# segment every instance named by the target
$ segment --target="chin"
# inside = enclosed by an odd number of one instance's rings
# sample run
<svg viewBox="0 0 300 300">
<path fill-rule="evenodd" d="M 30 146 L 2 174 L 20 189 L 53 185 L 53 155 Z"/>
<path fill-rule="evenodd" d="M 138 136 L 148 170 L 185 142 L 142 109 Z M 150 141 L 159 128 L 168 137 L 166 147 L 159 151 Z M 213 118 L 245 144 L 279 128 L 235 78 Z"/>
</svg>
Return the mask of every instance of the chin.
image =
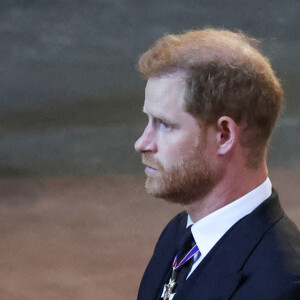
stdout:
<svg viewBox="0 0 300 300">
<path fill-rule="evenodd" d="M 166 201 L 185 205 L 191 204 L 196 201 L 201 201 L 212 189 L 215 186 L 222 176 L 222 170 L 215 162 L 206 158 L 204 154 L 204 148 L 197 148 L 192 154 L 184 158 L 181 165 L 175 165 L 167 169 L 162 166 L 160 168 L 160 172 L 154 176 L 148 175 L 145 186 L 147 192 L 155 197 L 165 199 Z"/>
<path fill-rule="evenodd" d="M 175 203 L 183 205 L 188 205 L 197 201 L 201 201 L 215 186 L 218 182 L 220 178 L 212 167 L 210 168 L 202 168 L 202 170 L 196 170 L 192 168 L 188 169 L 190 172 L 183 172 L 177 169 L 175 171 L 163 174 L 163 176 L 153 177 L 148 176 L 145 185 L 146 191 L 154 197 L 163 199 L 169 202 Z"/>
<path fill-rule="evenodd" d="M 171 185 L 167 185 L 161 180 L 150 178 L 148 177 L 145 184 L 145 188 L 147 193 L 155 197 L 155 198 L 159 198 L 171 203 L 181 204 L 182 205 L 186 205 L 190 204 L 196 200 L 197 196 L 199 196 L 199 189 L 205 190 L 199 186 L 197 189 L 188 187 L 182 189 L 182 187 L 178 188 L 178 186 Z"/>
</svg>

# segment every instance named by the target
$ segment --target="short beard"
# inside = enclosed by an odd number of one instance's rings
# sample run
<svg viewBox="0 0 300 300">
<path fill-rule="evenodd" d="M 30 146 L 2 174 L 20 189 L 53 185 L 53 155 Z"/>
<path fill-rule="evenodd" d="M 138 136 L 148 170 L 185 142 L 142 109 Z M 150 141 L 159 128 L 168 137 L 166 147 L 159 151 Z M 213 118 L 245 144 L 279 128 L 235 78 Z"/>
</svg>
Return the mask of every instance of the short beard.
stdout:
<svg viewBox="0 0 300 300">
<path fill-rule="evenodd" d="M 155 164 L 156 168 L 161 172 L 159 177 L 154 177 L 148 176 L 146 182 L 145 187 L 147 192 L 155 197 L 164 199 L 167 201 L 184 205 L 188 205 L 195 201 L 204 197 L 215 185 L 218 179 L 216 167 L 205 158 L 205 147 L 202 145 L 195 147 L 191 153 L 182 159 L 182 163 L 166 171 L 158 162 L 151 162 Z M 144 156 L 147 163 L 146 157 Z"/>
</svg>

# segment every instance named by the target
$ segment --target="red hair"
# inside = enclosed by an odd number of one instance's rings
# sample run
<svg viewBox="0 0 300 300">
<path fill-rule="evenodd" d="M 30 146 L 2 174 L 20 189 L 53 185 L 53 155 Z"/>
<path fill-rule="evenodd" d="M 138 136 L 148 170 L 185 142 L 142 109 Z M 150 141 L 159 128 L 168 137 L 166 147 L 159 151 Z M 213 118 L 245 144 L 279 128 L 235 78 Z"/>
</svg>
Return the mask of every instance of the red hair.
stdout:
<svg viewBox="0 0 300 300">
<path fill-rule="evenodd" d="M 257 41 L 241 33 L 237 33 L 225 30 L 205 29 L 206 30 L 191 31 L 178 35 L 167 35 L 161 38 L 147 51 L 140 58 L 138 68 L 142 75 L 146 78 L 159 76 L 181 70 L 186 74 L 186 110 L 195 117 L 209 124 L 215 123 L 219 117 L 226 115 L 230 117 L 238 124 L 245 124 L 245 128 L 241 138 L 241 145 L 248 149 L 248 165 L 255 168 L 264 156 L 269 138 L 283 103 L 283 91 L 281 85 L 272 68 L 268 59 L 261 54 L 257 47 Z"/>
</svg>

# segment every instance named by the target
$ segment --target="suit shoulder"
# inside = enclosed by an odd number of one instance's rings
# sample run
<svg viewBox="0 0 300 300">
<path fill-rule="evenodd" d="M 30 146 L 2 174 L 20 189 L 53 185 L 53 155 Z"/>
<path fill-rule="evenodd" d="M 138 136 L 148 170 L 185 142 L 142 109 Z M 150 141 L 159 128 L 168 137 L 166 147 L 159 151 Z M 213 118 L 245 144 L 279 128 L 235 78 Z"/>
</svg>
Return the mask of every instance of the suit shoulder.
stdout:
<svg viewBox="0 0 300 300">
<path fill-rule="evenodd" d="M 296 225 L 285 215 L 271 228 L 269 233 L 266 237 L 266 243 L 267 243 L 279 250 L 275 252 L 279 256 L 285 257 L 284 263 L 288 263 L 289 260 L 294 267 L 298 266 L 297 267 L 299 273 L 300 269 L 300 232 Z"/>
<path fill-rule="evenodd" d="M 294 223 L 284 214 L 261 236 L 261 237 L 250 253 L 242 269 L 242 283 L 237 290 L 233 299 L 248 299 L 251 294 L 251 299 L 299 299 L 300 287 L 300 232 Z"/>
<path fill-rule="evenodd" d="M 300 232 L 296 225 L 284 214 L 282 218 L 279 219 L 269 231 L 266 235 L 265 240 L 266 245 L 270 245 L 273 248 L 276 244 L 276 249 L 278 249 L 277 253 L 288 253 L 291 255 L 296 256 L 300 264 Z"/>
<path fill-rule="evenodd" d="M 165 245 L 173 245 L 176 240 L 176 239 L 178 232 L 180 226 L 186 226 L 187 218 L 187 213 L 184 211 L 175 216 L 166 226 L 163 230 L 159 238 L 157 243 L 156 248 L 164 248 Z"/>
<path fill-rule="evenodd" d="M 285 215 L 278 220 L 268 232 L 264 235 L 251 255 L 247 264 L 251 269 L 256 270 L 254 273 L 261 274 L 268 274 L 268 279 L 273 278 L 278 284 L 282 283 L 295 282 L 300 280 L 300 232 L 294 223 Z M 259 260 L 260 264 L 256 264 Z"/>
</svg>

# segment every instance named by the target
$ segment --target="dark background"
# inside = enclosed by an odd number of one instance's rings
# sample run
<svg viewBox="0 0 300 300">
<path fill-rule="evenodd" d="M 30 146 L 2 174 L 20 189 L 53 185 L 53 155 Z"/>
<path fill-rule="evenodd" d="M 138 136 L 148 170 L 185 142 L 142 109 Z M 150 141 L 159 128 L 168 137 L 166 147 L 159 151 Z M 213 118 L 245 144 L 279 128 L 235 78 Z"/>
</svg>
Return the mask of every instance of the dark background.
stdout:
<svg viewBox="0 0 300 300">
<path fill-rule="evenodd" d="M 291 0 L 218 1 L 214 0 L 204 1 L 187 0 L 183 1 L 91 0 L 48 0 L 28 0 L 18 1 L 0 1 L 0 103 L 1 107 L 0 130 L 0 176 L 5 178 L 74 175 L 92 175 L 137 173 L 141 171 L 139 158 L 133 151 L 134 142 L 141 132 L 145 121 L 141 113 L 144 83 L 135 70 L 137 59 L 156 39 L 167 33 L 179 33 L 185 30 L 212 27 L 241 30 L 259 39 L 262 50 L 270 59 L 285 89 L 287 106 L 283 115 L 275 130 L 270 149 L 269 164 L 271 168 L 299 168 L 300 124 L 299 120 L 300 110 L 300 58 L 300 2 Z"/>
</svg>

